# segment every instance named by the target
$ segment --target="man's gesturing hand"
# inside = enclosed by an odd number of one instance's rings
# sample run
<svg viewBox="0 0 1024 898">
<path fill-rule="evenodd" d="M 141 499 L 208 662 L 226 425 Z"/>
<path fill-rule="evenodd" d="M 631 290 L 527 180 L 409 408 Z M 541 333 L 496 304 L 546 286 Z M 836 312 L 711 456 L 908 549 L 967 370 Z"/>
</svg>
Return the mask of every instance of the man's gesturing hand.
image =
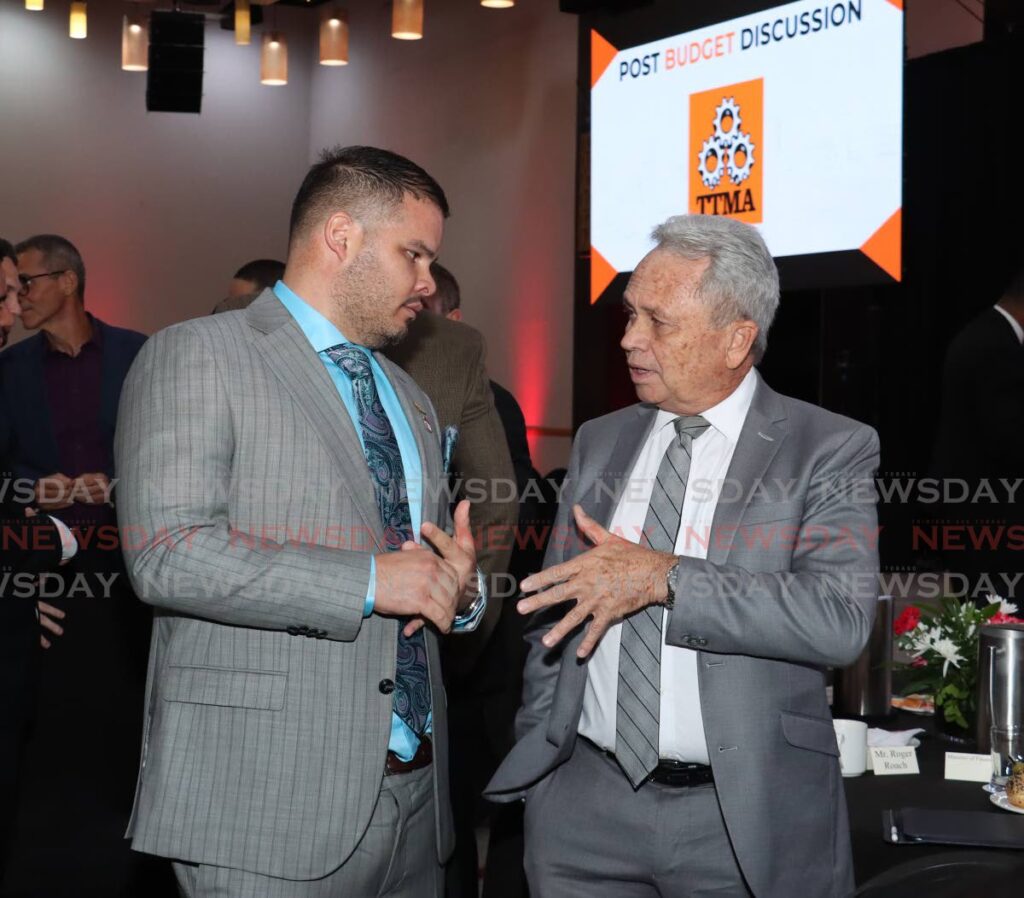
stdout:
<svg viewBox="0 0 1024 898">
<path fill-rule="evenodd" d="M 422 525 L 421 534 L 436 548 L 440 555 L 411 541 L 404 543 L 401 551 L 376 556 L 376 570 L 377 574 L 374 610 L 381 615 L 411 617 L 403 632 L 409 637 L 429 621 L 443 634 L 450 631 L 457 608 L 466 602 L 467 586 L 476 569 L 475 549 L 469 518 L 469 501 L 463 500 L 457 507 L 454 515 L 455 533 L 453 538 L 429 522 Z"/>
<path fill-rule="evenodd" d="M 460 593 L 458 575 L 454 567 L 443 558 L 412 541 L 406 541 L 399 552 L 389 552 L 376 556 L 376 584 L 374 600 L 374 612 L 382 615 L 412 618 L 403 630 L 409 637 L 428 621 L 444 634 L 450 631 Z"/>
<path fill-rule="evenodd" d="M 467 588 L 476 571 L 476 562 L 475 547 L 470 520 L 470 504 L 468 500 L 462 500 L 457 506 L 453 517 L 454 529 L 454 536 L 450 536 L 437 526 L 428 522 L 421 526 L 421 535 L 433 545 L 444 559 L 455 569 L 459 578 L 459 586 L 458 603 L 461 610 L 468 603 Z"/>
<path fill-rule="evenodd" d="M 547 589 L 519 602 L 516 610 L 524 614 L 571 599 L 576 599 L 576 605 L 543 638 L 544 645 L 551 649 L 588 618 L 592 619 L 576 654 L 580 658 L 588 657 L 609 627 L 631 614 L 649 605 L 663 603 L 667 597 L 667 573 L 678 560 L 675 556 L 632 543 L 610 533 L 576 505 L 573 510 L 578 529 L 595 547 L 575 558 L 522 580 L 521 589 L 526 593 Z"/>
</svg>

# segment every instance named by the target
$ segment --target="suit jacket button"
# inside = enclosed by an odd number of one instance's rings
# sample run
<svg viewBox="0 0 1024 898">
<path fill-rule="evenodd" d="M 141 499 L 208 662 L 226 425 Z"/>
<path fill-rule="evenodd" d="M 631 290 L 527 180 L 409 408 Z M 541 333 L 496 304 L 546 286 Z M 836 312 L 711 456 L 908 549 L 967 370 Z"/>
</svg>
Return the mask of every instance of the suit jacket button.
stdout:
<svg viewBox="0 0 1024 898">
<path fill-rule="evenodd" d="M 707 645 L 707 639 L 705 638 L 701 638 L 698 640 L 698 644 L 703 647 Z"/>
<path fill-rule="evenodd" d="M 395 686 L 394 682 L 390 679 L 385 678 L 381 680 L 378 687 L 380 692 L 385 695 L 388 695 L 394 692 Z"/>
</svg>

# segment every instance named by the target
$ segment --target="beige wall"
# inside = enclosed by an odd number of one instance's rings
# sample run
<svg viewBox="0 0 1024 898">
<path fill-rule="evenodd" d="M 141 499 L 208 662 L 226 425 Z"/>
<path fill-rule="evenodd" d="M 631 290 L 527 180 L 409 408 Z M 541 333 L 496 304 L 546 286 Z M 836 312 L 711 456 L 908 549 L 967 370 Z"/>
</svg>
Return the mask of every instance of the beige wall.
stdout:
<svg viewBox="0 0 1024 898">
<path fill-rule="evenodd" d="M 0 165 L 0 234 L 14 241 L 37 232 L 58 232 L 72 239 L 83 253 L 88 273 L 87 306 L 108 321 L 149 333 L 184 318 L 205 314 L 223 294 L 232 271 L 251 257 L 284 254 L 289 203 L 308 163 L 309 88 L 312 38 L 292 41 L 289 86 L 275 89 L 258 84 L 259 46 L 235 47 L 232 35 L 208 22 L 202 116 L 145 112 L 145 74 L 120 71 L 121 3 L 89 3 L 89 37 L 81 42 L 67 37 L 67 3 L 47 3 L 45 13 L 27 13 L 19 2 L 0 3 Z M 304 16 L 282 16 L 291 28 L 309 26 Z"/>
<path fill-rule="evenodd" d="M 16 240 L 42 230 L 63 233 L 81 247 L 89 273 L 87 305 L 103 319 L 147 332 L 209 311 L 237 265 L 255 256 L 284 256 L 289 205 L 306 168 L 326 143 L 372 143 L 406 153 L 433 173 L 445 187 L 454 206 L 443 255 L 464 286 L 466 317 L 488 337 L 492 375 L 520 397 L 530 425 L 570 426 L 576 18 L 558 13 L 555 0 L 525 0 L 509 11 L 485 10 L 471 0 L 430 0 L 424 41 L 403 43 L 389 38 L 389 4 L 380 1 L 353 10 L 350 66 L 332 69 L 315 64 L 315 16 L 285 9 L 276 11 L 289 38 L 290 84 L 278 89 L 258 84 L 258 34 L 250 48 L 235 47 L 232 35 L 207 22 L 203 113 L 199 116 L 145 112 L 145 74 L 120 71 L 121 2 L 90 3 L 88 39 L 74 42 L 67 37 L 67 2 L 52 0 L 43 14 L 23 11 L 20 0 L 0 1 L 0 169 L 4 183 L 0 211 L 0 235 Z M 534 444 L 541 470 L 565 463 L 570 440 L 543 437 Z"/>
</svg>

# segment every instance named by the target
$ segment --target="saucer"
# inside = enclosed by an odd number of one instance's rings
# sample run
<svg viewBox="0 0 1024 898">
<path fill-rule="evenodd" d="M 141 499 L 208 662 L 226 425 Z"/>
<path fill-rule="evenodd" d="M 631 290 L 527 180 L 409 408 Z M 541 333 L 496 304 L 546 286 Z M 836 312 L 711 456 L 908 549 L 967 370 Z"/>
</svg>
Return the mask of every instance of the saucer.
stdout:
<svg viewBox="0 0 1024 898">
<path fill-rule="evenodd" d="M 1011 804 L 1005 792 L 998 792 L 990 795 L 990 801 L 998 807 L 1004 810 L 1010 811 L 1019 814 L 1024 814 L 1024 808 L 1018 807 Z"/>
</svg>

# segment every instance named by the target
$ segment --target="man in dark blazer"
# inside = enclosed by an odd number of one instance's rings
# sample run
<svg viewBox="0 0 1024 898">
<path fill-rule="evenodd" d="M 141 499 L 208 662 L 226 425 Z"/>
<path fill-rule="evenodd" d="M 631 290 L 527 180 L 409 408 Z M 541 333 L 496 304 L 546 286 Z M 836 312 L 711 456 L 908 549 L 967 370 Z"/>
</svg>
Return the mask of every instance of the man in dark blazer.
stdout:
<svg viewBox="0 0 1024 898">
<path fill-rule="evenodd" d="M 944 520 L 957 526 L 987 528 L 989 533 L 1020 523 L 1023 515 L 1001 484 L 1001 478 L 1013 482 L 1024 473 L 1024 267 L 1013 278 L 1000 300 L 966 325 L 950 342 L 943 365 L 942 406 L 931 471 L 934 476 L 965 482 L 943 493 L 954 497 L 962 493 L 974 498 L 985 481 L 993 491 L 994 501 L 947 503 L 942 510 Z M 999 544 L 983 548 L 965 546 L 947 555 L 947 565 L 969 577 L 971 593 L 980 596 L 995 590 L 1004 598 L 1021 598 L 1024 593 L 1016 584 L 1021 568 L 1020 553 Z"/>
<path fill-rule="evenodd" d="M 40 234 L 17 245 L 22 324 L 35 334 L 0 354 L 0 452 L 40 513 L 57 514 L 77 535 L 80 552 L 40 587 L 42 636 L 50 645 L 41 658 L 34 720 L 25 756 L 13 845 L 2 888 L 10 890 L 41 888 L 49 895 L 105 893 L 118 894 L 130 881 L 135 861 L 122 838 L 130 810 L 143 694 L 148 610 L 133 598 L 124 576 L 112 496 L 114 481 L 113 438 L 122 383 L 145 338 L 142 334 L 107 325 L 85 309 L 86 269 L 78 249 L 64 237 Z"/>
</svg>

